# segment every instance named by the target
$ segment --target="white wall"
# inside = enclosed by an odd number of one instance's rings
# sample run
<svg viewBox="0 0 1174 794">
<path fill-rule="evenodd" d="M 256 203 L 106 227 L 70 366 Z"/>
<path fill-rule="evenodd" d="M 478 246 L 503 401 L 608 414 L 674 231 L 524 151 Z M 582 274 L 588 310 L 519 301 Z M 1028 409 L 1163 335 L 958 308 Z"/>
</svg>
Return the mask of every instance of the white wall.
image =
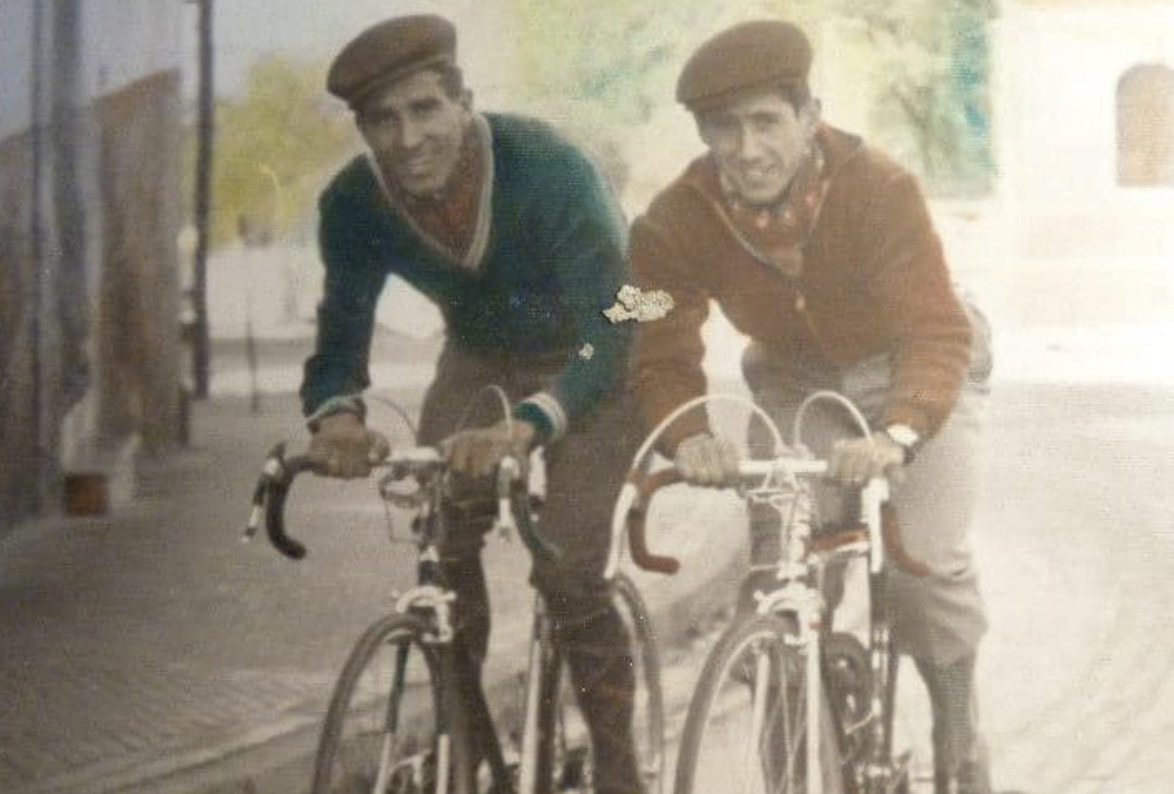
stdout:
<svg viewBox="0 0 1174 794">
<path fill-rule="evenodd" d="M 37 0 L 4 0 L 4 6 L 0 16 L 0 141 L 30 127 L 32 107 L 33 5 Z"/>
<path fill-rule="evenodd" d="M 1110 5 L 1089 8 L 1019 9 L 1011 5 L 997 24 L 995 35 L 997 155 L 1000 166 L 1000 192 L 1021 247 L 1047 255 L 1079 257 L 1118 253 L 1131 259 L 1174 255 L 1174 237 L 1169 219 L 1174 211 L 1174 188 L 1122 188 L 1117 185 L 1116 95 L 1119 78 L 1132 67 L 1144 63 L 1164 63 L 1174 68 L 1174 5 L 1156 5 L 1115 9 Z"/>
<path fill-rule="evenodd" d="M 92 98 L 112 93 L 139 79 L 158 71 L 176 69 L 188 58 L 181 24 L 183 0 L 89 0 L 82 3 L 82 39 L 85 44 L 82 63 L 86 96 Z M 34 3 L 41 2 L 46 43 L 52 34 L 53 4 L 47 0 L 4 0 L 0 25 L 0 140 L 30 128 L 32 107 Z M 45 88 L 49 88 L 47 74 Z"/>
<path fill-rule="evenodd" d="M 86 54 L 87 95 L 92 98 L 112 93 L 155 72 L 177 69 L 185 59 L 184 37 L 181 32 L 183 0 L 88 0 L 83 7 L 83 31 L 87 49 Z"/>
</svg>

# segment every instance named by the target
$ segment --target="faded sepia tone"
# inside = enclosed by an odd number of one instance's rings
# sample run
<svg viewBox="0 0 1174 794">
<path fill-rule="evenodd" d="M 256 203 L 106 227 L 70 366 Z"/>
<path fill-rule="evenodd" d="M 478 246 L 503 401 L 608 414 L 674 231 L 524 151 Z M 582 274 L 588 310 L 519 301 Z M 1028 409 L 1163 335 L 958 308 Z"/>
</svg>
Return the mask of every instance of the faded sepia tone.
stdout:
<svg viewBox="0 0 1174 794">
<path fill-rule="evenodd" d="M 0 574 L 0 790 L 20 793 L 301 791 L 330 686 L 353 638 L 411 578 L 411 555 L 387 543 L 383 513 L 368 484 L 310 483 L 291 500 L 291 522 L 312 553 L 294 566 L 260 545 L 238 544 L 255 471 L 272 442 L 307 440 L 295 394 L 312 341 L 322 275 L 315 239 L 319 190 L 362 145 L 345 108 L 323 90 L 328 61 L 357 31 L 391 14 L 437 11 L 455 22 L 475 108 L 524 112 L 549 121 L 594 155 L 616 190 L 629 221 L 704 148 L 691 117 L 672 97 L 683 60 L 707 36 L 739 20 L 776 15 L 802 22 L 816 43 L 812 83 L 826 119 L 890 153 L 920 178 L 954 278 L 989 314 L 994 328 L 994 380 L 975 544 L 991 626 L 979 664 L 981 695 L 996 787 L 1051 794 L 1161 794 L 1169 789 L 1174 642 L 1166 605 L 1170 598 L 1174 384 L 1174 2 L 1167 0 L 1016 0 L 568 2 L 514 0 L 311 3 L 307 0 L 212 2 L 217 124 L 207 267 L 210 397 L 191 401 L 198 5 L 178 0 L 0 0 Z M 653 528 L 655 543 L 686 561 L 681 577 L 638 579 L 661 622 L 676 731 L 716 624 L 697 623 L 731 598 L 745 543 L 739 503 L 718 492 L 672 494 Z M 417 412 L 443 342 L 442 321 L 430 302 L 395 282 L 381 300 L 371 366 L 373 392 Z M 503 678 L 517 666 L 529 603 L 525 552 L 490 540 L 487 555 L 496 621 L 488 675 Z M 705 328 L 710 389 L 745 393 L 739 363 L 744 341 L 716 311 Z M 907 674 L 907 734 L 925 750 L 927 723 L 916 674 Z M 97 490 L 99 515 L 67 515 L 79 477 Z M 404 443 L 393 413 L 372 400 L 372 418 Z M 720 417 L 736 436 L 744 418 Z"/>
</svg>

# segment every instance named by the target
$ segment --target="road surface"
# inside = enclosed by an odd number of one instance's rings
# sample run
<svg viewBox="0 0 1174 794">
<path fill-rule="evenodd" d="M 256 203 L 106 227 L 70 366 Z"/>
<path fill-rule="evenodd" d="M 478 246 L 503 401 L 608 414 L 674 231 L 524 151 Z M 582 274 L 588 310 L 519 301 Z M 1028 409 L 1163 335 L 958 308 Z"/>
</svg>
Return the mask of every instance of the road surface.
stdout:
<svg viewBox="0 0 1174 794">
<path fill-rule="evenodd" d="M 974 533 L 992 625 L 980 656 L 980 701 L 983 721 L 992 753 L 996 787 L 1045 794 L 1167 794 L 1174 787 L 1174 616 L 1174 490 L 1174 392 L 1160 388 L 1006 384 L 997 389 L 992 410 L 983 504 Z M 706 651 L 716 637 L 711 629 L 688 648 L 674 649 L 664 672 L 670 708 L 670 777 L 685 710 Z M 929 775 L 926 703 L 914 670 L 903 669 L 903 731 L 915 741 L 921 777 Z"/>
</svg>

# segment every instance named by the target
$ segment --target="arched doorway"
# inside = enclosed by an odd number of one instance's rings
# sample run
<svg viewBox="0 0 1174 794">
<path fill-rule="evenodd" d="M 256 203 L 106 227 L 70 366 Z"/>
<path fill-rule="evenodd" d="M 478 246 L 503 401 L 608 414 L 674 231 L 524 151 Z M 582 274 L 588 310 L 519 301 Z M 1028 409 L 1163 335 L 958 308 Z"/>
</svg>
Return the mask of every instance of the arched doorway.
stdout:
<svg viewBox="0 0 1174 794">
<path fill-rule="evenodd" d="M 1117 85 L 1117 165 L 1118 183 L 1123 186 L 1137 187 L 1158 186 L 1174 186 L 1174 70 L 1162 64 L 1145 64 L 1133 67 L 1123 74 Z"/>
</svg>

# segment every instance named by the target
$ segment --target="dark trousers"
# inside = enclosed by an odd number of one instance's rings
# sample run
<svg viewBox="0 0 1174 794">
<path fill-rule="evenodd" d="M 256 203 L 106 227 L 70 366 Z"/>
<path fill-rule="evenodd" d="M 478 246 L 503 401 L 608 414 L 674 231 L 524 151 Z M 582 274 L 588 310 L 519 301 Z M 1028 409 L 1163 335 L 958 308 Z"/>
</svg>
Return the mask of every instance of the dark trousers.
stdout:
<svg viewBox="0 0 1174 794">
<path fill-rule="evenodd" d="M 640 437 L 637 413 L 620 392 L 574 423 L 567 435 L 545 447 L 546 498 L 538 525 L 540 533 L 562 551 L 558 560 L 535 557 L 530 580 L 542 595 L 553 624 L 554 644 L 566 659 L 593 742 L 595 790 L 600 794 L 640 791 L 630 733 L 634 684 L 629 636 L 612 601 L 610 588 L 602 575 L 607 560 L 611 511 Z M 514 402 L 546 388 L 565 363 L 565 357 L 538 359 L 463 351 L 449 342 L 438 361 L 437 372 L 423 403 L 419 443 L 433 446 L 457 430 L 490 425 L 503 418 L 499 401 L 483 389 L 488 384 L 498 384 Z M 457 592 L 459 639 L 478 668 L 487 653 L 490 619 L 489 600 L 480 555 L 486 531 L 492 526 L 493 482 L 488 478 L 456 483 L 456 499 L 473 505 L 482 499 L 487 511 L 481 515 L 465 510 L 448 522 L 448 539 L 441 551 L 447 584 Z"/>
</svg>

